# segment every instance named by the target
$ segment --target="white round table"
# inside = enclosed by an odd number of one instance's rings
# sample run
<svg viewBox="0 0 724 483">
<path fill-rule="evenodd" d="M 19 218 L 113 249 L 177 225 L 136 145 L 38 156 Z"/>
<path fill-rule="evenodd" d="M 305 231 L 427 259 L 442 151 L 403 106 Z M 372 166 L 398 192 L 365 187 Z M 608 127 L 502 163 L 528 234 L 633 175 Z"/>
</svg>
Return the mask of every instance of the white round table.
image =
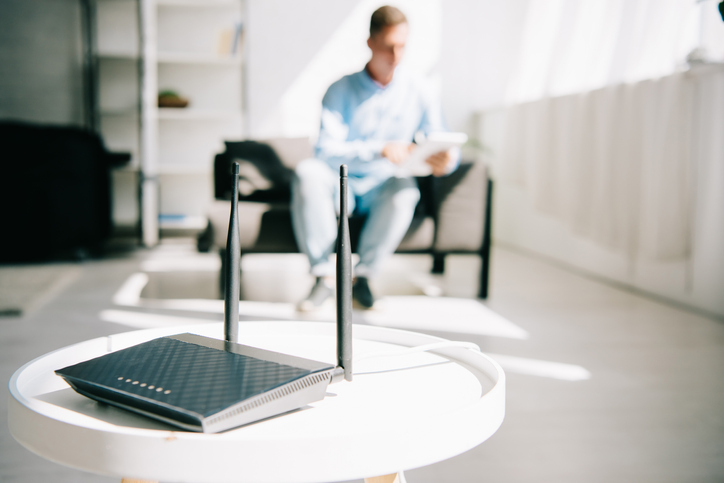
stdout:
<svg viewBox="0 0 724 483">
<path fill-rule="evenodd" d="M 53 370 L 165 335 L 188 332 L 223 339 L 223 324 L 213 324 L 137 331 L 93 339 L 52 352 L 24 365 L 11 377 L 8 417 L 11 434 L 26 448 L 51 461 L 90 472 L 122 478 L 182 482 L 330 482 L 390 474 L 435 463 L 472 449 L 496 432 L 503 420 L 505 409 L 505 375 L 498 364 L 480 352 L 460 347 L 448 347 L 431 352 L 365 358 L 371 354 L 399 352 L 405 348 L 444 341 L 437 337 L 399 330 L 359 325 L 354 325 L 354 381 L 330 385 L 325 399 L 300 410 L 218 434 L 206 434 L 181 431 L 151 419 L 88 399 L 74 392 Z M 241 322 L 239 332 L 240 343 L 334 364 L 336 335 L 334 323 L 266 322 Z"/>
</svg>

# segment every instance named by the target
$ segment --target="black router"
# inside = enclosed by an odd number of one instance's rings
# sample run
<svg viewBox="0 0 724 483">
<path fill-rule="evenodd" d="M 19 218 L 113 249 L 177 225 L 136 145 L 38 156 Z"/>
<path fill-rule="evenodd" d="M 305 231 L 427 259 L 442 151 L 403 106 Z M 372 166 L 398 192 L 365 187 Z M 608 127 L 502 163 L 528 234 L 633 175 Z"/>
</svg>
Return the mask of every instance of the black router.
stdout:
<svg viewBox="0 0 724 483">
<path fill-rule="evenodd" d="M 159 338 L 55 371 L 77 392 L 92 399 L 129 410 L 191 431 L 215 433 L 292 411 L 324 398 L 328 384 L 344 379 L 352 381 L 351 298 L 351 254 L 347 214 L 347 166 L 340 167 L 340 217 L 337 245 L 337 366 L 244 345 L 238 344 L 239 286 L 238 164 L 234 163 L 233 189 L 226 255 L 225 324 L 225 341 L 187 333 Z"/>
</svg>

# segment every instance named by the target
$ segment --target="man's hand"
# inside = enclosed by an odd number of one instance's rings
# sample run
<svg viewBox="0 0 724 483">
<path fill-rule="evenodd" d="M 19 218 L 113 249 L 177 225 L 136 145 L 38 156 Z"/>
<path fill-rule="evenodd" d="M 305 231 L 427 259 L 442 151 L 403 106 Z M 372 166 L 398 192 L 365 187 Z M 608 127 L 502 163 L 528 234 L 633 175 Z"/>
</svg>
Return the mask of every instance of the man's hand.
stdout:
<svg viewBox="0 0 724 483">
<path fill-rule="evenodd" d="M 431 166 L 432 170 L 432 174 L 437 177 L 442 176 L 448 173 L 448 168 L 452 161 L 452 157 L 449 151 L 441 151 L 427 158 L 425 162 Z"/>
<path fill-rule="evenodd" d="M 382 156 L 385 157 L 395 164 L 400 164 L 405 161 L 411 151 L 414 147 L 414 144 L 401 142 L 390 142 L 384 146 L 381 152 Z"/>
</svg>

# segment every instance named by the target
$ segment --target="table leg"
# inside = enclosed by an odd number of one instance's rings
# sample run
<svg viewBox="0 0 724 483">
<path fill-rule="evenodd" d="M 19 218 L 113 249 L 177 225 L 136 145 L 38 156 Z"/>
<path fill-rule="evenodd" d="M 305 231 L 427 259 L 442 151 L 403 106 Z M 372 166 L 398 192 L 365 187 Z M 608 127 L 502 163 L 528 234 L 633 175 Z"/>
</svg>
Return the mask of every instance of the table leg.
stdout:
<svg viewBox="0 0 724 483">
<path fill-rule="evenodd" d="M 397 473 L 388 475 L 376 477 L 365 478 L 364 483 L 404 483 L 404 478 L 401 473 Z"/>
</svg>

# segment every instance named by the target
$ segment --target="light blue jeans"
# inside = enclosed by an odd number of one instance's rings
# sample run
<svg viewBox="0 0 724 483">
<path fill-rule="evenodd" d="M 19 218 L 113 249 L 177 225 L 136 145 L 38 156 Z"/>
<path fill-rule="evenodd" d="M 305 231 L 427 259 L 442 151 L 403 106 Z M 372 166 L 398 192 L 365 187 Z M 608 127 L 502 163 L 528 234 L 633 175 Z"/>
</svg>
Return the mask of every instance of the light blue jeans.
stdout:
<svg viewBox="0 0 724 483">
<path fill-rule="evenodd" d="M 392 177 L 370 186 L 369 179 L 349 176 L 348 181 L 348 206 L 349 214 L 353 213 L 367 215 L 358 245 L 359 262 L 355 268 L 355 276 L 373 277 L 383 262 L 392 255 L 409 228 L 421 194 L 414 179 Z M 292 184 L 292 218 L 295 235 L 299 248 L 308 256 L 312 275 L 319 277 L 334 275 L 334 267 L 329 258 L 335 248 L 338 228 L 337 215 L 339 211 L 339 176 L 323 161 L 311 158 L 303 161 L 297 166 Z"/>
</svg>

